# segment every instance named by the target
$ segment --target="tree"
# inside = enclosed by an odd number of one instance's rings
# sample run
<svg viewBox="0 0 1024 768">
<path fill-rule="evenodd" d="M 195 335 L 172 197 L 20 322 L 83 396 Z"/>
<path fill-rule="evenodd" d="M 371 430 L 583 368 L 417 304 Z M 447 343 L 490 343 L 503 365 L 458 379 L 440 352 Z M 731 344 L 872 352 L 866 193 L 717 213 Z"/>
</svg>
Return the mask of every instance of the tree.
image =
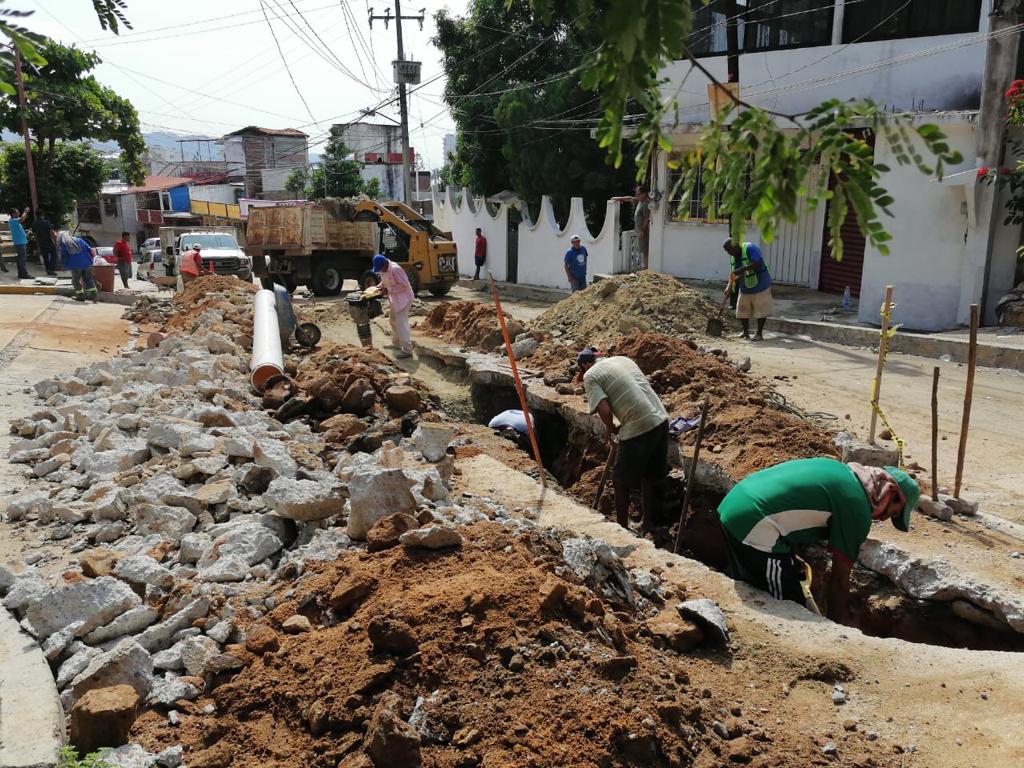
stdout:
<svg viewBox="0 0 1024 768">
<path fill-rule="evenodd" d="M 292 194 L 292 197 L 306 199 L 306 190 L 309 179 L 307 170 L 303 167 L 295 170 L 290 174 L 285 183 L 285 189 Z"/>
<path fill-rule="evenodd" d="M 310 170 L 304 168 L 293 171 L 285 182 L 285 189 L 294 195 L 309 200 L 331 197 L 352 197 L 364 192 L 366 185 L 361 176 L 361 164 L 350 158 L 352 152 L 344 143 L 337 131 L 332 127 L 331 135 L 322 155 L 321 165 Z M 378 181 L 376 189 L 378 196 L 380 190 Z"/>
<path fill-rule="evenodd" d="M 365 182 L 362 193 L 368 197 L 375 200 L 379 200 L 382 193 L 381 186 L 379 178 L 375 177 Z"/>
<path fill-rule="evenodd" d="M 754 220 L 768 239 L 782 220 L 794 220 L 799 199 L 806 198 L 812 206 L 824 200 L 831 201 L 828 226 L 831 250 L 837 259 L 843 254 L 840 230 L 847 207 L 853 208 L 862 235 L 884 254 L 888 235 L 878 216 L 892 200 L 878 181 L 885 168 L 874 164 L 869 146 L 844 130 L 860 119 L 895 142 L 897 163 L 917 165 L 921 170 L 941 177 L 944 164 L 961 162 L 961 156 L 949 147 L 941 130 L 933 124 L 913 125 L 899 116 L 888 115 L 870 100 L 840 104 L 830 100 L 803 114 L 785 114 L 753 107 L 729 92 L 733 105 L 704 127 L 697 146 L 681 160 L 683 189 L 693 189 L 700 169 L 703 173 L 704 204 L 715 209 L 715 197 L 719 195 L 718 211 L 730 217 L 733 237 L 739 238 L 748 220 Z M 671 105 L 663 100 L 659 88 L 659 73 L 671 61 L 686 60 L 713 83 L 719 84 L 686 47 L 694 16 L 691 0 L 529 0 L 533 15 L 540 24 L 567 18 L 597 35 L 603 44 L 587 55 L 582 70 L 582 86 L 597 93 L 602 112 L 596 135 L 616 168 L 624 162 L 624 127 L 633 102 L 639 110 L 639 117 L 629 124 L 635 133 L 637 179 L 643 179 L 656 148 L 671 149 L 665 135 L 665 114 Z M 930 166 L 914 146 L 918 138 L 937 160 Z M 811 172 L 819 160 L 829 170 L 815 181 Z"/>
<path fill-rule="evenodd" d="M 76 199 L 95 196 L 99 191 L 106 177 L 105 165 L 101 155 L 84 144 L 61 142 L 55 145 L 46 169 L 46 176 L 41 176 L 37 167 L 39 203 L 56 226 L 63 225 L 74 208 Z M 3 210 L 18 209 L 28 206 L 28 184 L 23 144 L 3 144 L 0 153 L 0 206 Z"/>
<path fill-rule="evenodd" d="M 543 193 L 552 195 L 558 214 L 566 214 L 570 197 L 582 196 L 589 211 L 603 210 L 609 196 L 631 190 L 635 169 L 628 166 L 618 169 L 609 166 L 604 153 L 590 135 L 590 124 L 596 120 L 596 98 L 580 86 L 576 70 L 602 42 L 593 29 L 577 26 L 572 15 L 557 12 L 538 20 L 525 3 L 506 5 L 504 0 L 474 0 L 465 18 L 456 18 L 443 11 L 436 15 L 438 44 L 447 78 L 445 97 L 456 123 L 457 149 L 447 181 L 488 194 L 511 188 L 535 207 Z"/>
<path fill-rule="evenodd" d="M 58 141 L 116 141 L 121 148 L 121 164 L 125 180 L 133 184 L 141 184 L 146 174 L 141 158 L 145 148 L 136 111 L 130 102 L 99 82 L 89 72 L 101 61 L 97 55 L 49 41 L 40 49 L 47 63 L 40 66 L 27 68 L 25 72 L 26 107 L 25 116 L 34 145 L 33 152 L 38 175 L 45 178 Z M 21 110 L 15 97 L 5 96 L 0 99 L 0 125 L 9 130 L 21 132 Z"/>
</svg>

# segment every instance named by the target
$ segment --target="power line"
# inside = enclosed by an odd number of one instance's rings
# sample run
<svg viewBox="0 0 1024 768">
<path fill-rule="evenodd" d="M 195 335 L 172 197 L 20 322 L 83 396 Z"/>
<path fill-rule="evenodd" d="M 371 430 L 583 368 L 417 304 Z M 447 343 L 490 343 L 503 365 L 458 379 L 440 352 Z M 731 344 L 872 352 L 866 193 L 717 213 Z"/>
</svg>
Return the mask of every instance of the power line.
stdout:
<svg viewBox="0 0 1024 768">
<path fill-rule="evenodd" d="M 291 81 L 296 93 L 302 102 L 313 121 L 316 123 L 316 119 L 313 115 L 292 74 L 280 45 L 279 41 L 267 14 L 264 0 L 260 0 L 260 5 L 263 12 L 264 18 L 273 38 L 283 65 Z"/>
</svg>

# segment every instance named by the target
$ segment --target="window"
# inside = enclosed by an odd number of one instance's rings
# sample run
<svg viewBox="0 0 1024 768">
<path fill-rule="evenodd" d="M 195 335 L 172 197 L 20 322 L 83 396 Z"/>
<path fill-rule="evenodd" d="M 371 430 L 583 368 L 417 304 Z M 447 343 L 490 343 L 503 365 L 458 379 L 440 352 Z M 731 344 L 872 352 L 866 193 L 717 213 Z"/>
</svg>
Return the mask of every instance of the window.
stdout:
<svg viewBox="0 0 1024 768">
<path fill-rule="evenodd" d="M 78 220 L 79 224 L 102 224 L 100 212 L 100 208 L 98 200 L 91 200 L 93 201 L 78 202 L 77 206 Z"/>
<path fill-rule="evenodd" d="M 749 0 L 743 28 L 743 50 L 748 51 L 757 51 L 773 49 L 827 45 L 831 43 L 835 0 Z"/>
<path fill-rule="evenodd" d="M 703 170 L 702 166 L 699 170 L 692 194 L 685 205 L 681 210 L 679 206 L 685 191 L 679 183 L 684 173 L 683 169 L 669 169 L 667 182 L 669 196 L 667 214 L 670 221 L 693 221 L 709 223 L 726 223 L 729 219 L 723 218 L 710 219 L 708 209 L 701 203 L 704 192 L 703 185 Z M 715 203 L 721 203 L 719 198 Z"/>
<path fill-rule="evenodd" d="M 190 234 L 182 236 L 180 246 L 182 250 L 186 250 L 191 249 L 194 245 L 199 245 L 201 249 L 213 250 L 222 249 L 227 249 L 238 250 L 238 245 L 234 238 L 227 234 Z"/>
<path fill-rule="evenodd" d="M 692 30 L 687 45 L 691 53 L 696 57 L 726 54 L 728 50 L 726 31 L 726 22 L 730 3 L 725 0 L 711 0 L 705 4 L 704 0 L 691 0 L 692 14 Z M 737 0 L 735 13 L 740 13 L 746 5 L 746 0 Z"/>
<path fill-rule="evenodd" d="M 913 37 L 978 32 L 980 22 L 981 0 L 862 0 L 856 3 L 848 3 L 844 12 L 843 43 L 874 41 Z"/>
<path fill-rule="evenodd" d="M 118 210 L 117 199 L 116 197 L 107 195 L 102 197 L 103 207 L 103 217 L 114 218 L 118 217 Z"/>
</svg>

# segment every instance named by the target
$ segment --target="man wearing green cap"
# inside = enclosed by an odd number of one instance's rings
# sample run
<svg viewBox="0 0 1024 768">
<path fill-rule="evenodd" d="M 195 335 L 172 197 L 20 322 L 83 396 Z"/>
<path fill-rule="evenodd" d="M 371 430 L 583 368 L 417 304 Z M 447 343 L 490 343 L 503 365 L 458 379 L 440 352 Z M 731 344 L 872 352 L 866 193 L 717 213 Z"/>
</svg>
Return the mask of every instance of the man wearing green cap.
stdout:
<svg viewBox="0 0 1024 768">
<path fill-rule="evenodd" d="M 861 546 L 867 538 L 873 521 L 889 519 L 898 530 L 908 532 L 910 515 L 921 494 L 916 482 L 904 471 L 894 467 L 872 467 L 825 458 L 813 458 L 789 461 L 749 475 L 734 486 L 718 508 L 728 554 L 728 575 L 768 591 L 773 597 L 807 604 L 801 582 L 805 578 L 803 562 L 796 554 L 793 547 L 826 542 L 833 559 L 826 594 L 828 617 L 846 624 L 850 573 Z"/>
</svg>

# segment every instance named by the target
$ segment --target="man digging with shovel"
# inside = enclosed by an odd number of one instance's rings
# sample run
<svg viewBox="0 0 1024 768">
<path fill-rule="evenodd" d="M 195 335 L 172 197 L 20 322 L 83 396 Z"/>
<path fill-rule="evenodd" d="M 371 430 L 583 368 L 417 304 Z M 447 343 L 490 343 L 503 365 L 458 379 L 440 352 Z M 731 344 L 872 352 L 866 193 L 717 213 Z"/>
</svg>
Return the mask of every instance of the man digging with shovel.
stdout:
<svg viewBox="0 0 1024 768">
<path fill-rule="evenodd" d="M 753 341 L 763 341 L 763 330 L 767 319 L 773 311 L 772 280 L 760 250 L 755 244 L 747 242 L 736 244 L 730 239 L 724 242 L 723 248 L 730 257 L 730 273 L 729 282 L 725 290 L 727 296 L 735 284 L 739 290 L 736 308 L 736 317 L 740 320 L 742 327 L 741 338 L 750 339 L 750 318 L 757 319 L 757 329 Z"/>
<path fill-rule="evenodd" d="M 841 623 L 848 623 L 848 594 L 851 569 L 874 521 L 890 519 L 897 530 L 908 532 L 911 511 L 916 507 L 921 492 L 913 479 L 904 471 L 894 467 L 879 468 L 825 458 L 792 460 L 751 474 L 735 485 L 718 507 L 728 555 L 727 572 L 730 577 L 768 591 L 775 599 L 795 601 L 818 613 L 809 591 L 809 572 L 805 563 L 794 551 L 795 546 L 826 542 L 833 559 L 826 594 L 828 618 Z"/>
<path fill-rule="evenodd" d="M 589 347 L 578 353 L 577 363 L 587 396 L 590 412 L 598 414 L 605 426 L 607 443 L 611 452 L 617 435 L 618 445 L 612 475 L 617 523 L 627 529 L 631 487 L 641 487 L 641 532 L 646 533 L 653 525 L 659 487 L 667 472 L 668 416 L 665 408 L 636 363 L 624 356 L 600 358 L 595 348 Z M 619 427 L 615 426 L 614 419 L 618 419 Z"/>
</svg>

